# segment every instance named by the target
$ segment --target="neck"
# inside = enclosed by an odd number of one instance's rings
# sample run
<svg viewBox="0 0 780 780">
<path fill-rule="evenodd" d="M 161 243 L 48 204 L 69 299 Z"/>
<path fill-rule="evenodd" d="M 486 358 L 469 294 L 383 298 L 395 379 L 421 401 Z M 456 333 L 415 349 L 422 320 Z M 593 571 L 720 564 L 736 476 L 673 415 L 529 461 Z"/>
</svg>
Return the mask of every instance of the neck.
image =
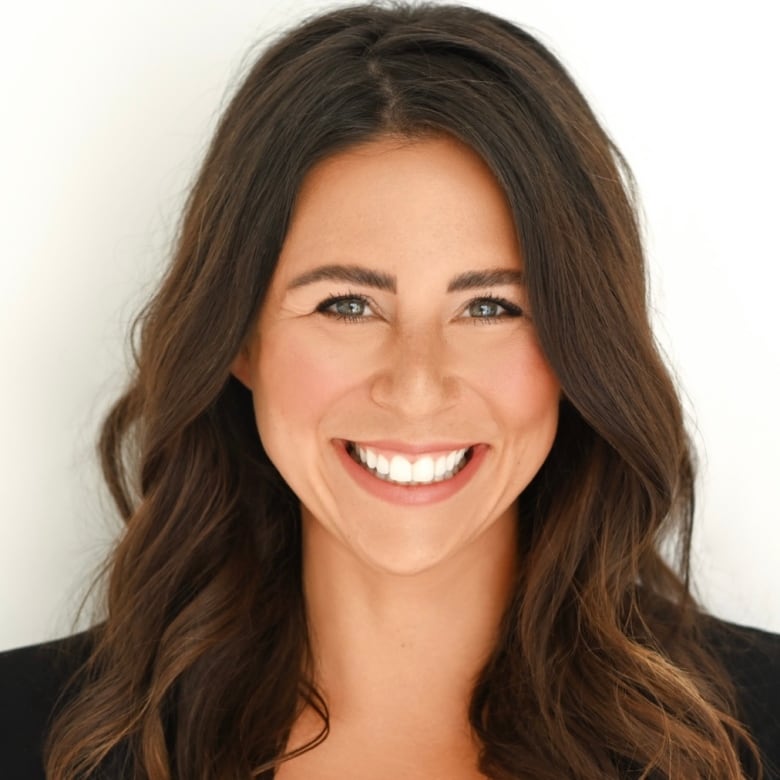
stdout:
<svg viewBox="0 0 780 780">
<path fill-rule="evenodd" d="M 400 575 L 376 569 L 359 560 L 315 520 L 304 513 L 304 585 L 314 664 L 315 682 L 327 700 L 333 723 L 369 721 L 376 727 L 383 720 L 430 732 L 431 724 L 442 734 L 461 731 L 467 723 L 468 707 L 475 679 L 494 647 L 501 619 L 511 591 L 516 569 L 516 519 L 514 508 L 462 551 L 420 573 Z"/>
</svg>

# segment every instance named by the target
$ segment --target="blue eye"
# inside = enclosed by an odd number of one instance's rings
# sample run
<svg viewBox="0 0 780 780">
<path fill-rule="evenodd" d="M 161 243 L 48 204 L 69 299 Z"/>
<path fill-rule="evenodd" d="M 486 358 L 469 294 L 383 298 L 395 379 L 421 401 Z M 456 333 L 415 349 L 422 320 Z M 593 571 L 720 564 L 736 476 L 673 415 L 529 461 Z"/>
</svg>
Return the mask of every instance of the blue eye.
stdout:
<svg viewBox="0 0 780 780">
<path fill-rule="evenodd" d="M 363 301 L 352 299 L 345 299 L 336 302 L 331 306 L 332 310 L 340 316 L 351 317 L 359 316 L 364 313 L 365 305 Z"/>
<path fill-rule="evenodd" d="M 468 309 L 470 317 L 491 318 L 499 315 L 503 307 L 495 301 L 477 301 L 470 304 Z"/>
<path fill-rule="evenodd" d="M 327 299 L 318 305 L 316 311 L 334 318 L 353 322 L 369 318 L 373 313 L 371 310 L 369 301 L 365 297 L 356 295 L 349 295 L 347 296 L 332 296 Z"/>
<path fill-rule="evenodd" d="M 515 317 L 522 316 L 523 312 L 521 308 L 504 299 L 488 296 L 472 300 L 467 306 L 464 312 L 466 318 L 488 322 L 510 317 Z"/>
</svg>

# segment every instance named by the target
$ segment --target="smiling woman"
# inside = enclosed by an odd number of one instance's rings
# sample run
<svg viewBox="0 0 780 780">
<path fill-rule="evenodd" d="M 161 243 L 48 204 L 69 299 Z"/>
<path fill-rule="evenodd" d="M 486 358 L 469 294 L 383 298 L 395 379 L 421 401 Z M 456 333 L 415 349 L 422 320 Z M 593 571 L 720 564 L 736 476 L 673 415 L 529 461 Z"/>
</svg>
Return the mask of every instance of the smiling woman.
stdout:
<svg viewBox="0 0 780 780">
<path fill-rule="evenodd" d="M 42 777 L 41 741 L 48 778 L 357 778 L 540 779 L 581 778 L 757 778 L 779 758 L 778 638 L 707 618 L 689 593 L 688 564 L 693 506 L 693 468 L 678 397 L 648 325 L 644 260 L 626 165 L 560 63 L 531 35 L 500 18 L 460 6 L 357 5 L 312 18 L 276 41 L 252 68 L 222 118 L 188 202 L 171 267 L 139 321 L 136 374 L 104 423 L 101 444 L 105 477 L 128 528 L 110 561 L 106 621 L 80 636 L 2 656 L 2 751 L 16 777 Z M 660 544 L 678 541 L 676 569 L 660 555 Z"/>
<path fill-rule="evenodd" d="M 447 134 L 410 139 L 389 135 L 332 156 L 314 167 L 303 182 L 260 317 L 232 370 L 252 392 L 259 434 L 264 450 L 301 501 L 305 551 L 318 551 L 331 540 L 376 572 L 419 573 L 437 564 L 458 571 L 482 561 L 503 581 L 509 576 L 495 564 L 516 547 L 514 503 L 546 459 L 556 433 L 560 388 L 535 335 L 522 277 L 522 259 L 510 207 L 491 170 L 471 149 Z M 472 543 L 488 531 L 493 550 Z M 355 263 L 370 257 L 370 269 Z"/>
</svg>

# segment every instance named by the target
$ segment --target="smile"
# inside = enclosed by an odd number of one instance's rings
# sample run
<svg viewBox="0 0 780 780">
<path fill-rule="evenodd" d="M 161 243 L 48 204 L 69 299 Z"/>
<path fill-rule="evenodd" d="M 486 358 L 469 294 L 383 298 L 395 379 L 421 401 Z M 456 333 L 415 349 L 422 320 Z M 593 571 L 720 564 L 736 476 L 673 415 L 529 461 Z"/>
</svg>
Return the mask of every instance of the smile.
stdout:
<svg viewBox="0 0 780 780">
<path fill-rule="evenodd" d="M 389 457 L 368 447 L 350 441 L 347 445 L 347 451 L 353 460 L 374 476 L 387 482 L 402 485 L 428 485 L 452 479 L 468 463 L 473 451 L 473 447 L 459 449 L 445 453 L 425 454 L 418 456 L 411 460 L 397 453 Z"/>
</svg>

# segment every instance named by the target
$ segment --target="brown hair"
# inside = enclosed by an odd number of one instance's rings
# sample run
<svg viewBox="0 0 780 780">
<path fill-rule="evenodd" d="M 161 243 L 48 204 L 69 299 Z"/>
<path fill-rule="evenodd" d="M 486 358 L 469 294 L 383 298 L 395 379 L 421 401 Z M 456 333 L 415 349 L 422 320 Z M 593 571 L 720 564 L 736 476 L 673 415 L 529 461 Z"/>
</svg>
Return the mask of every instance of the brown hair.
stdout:
<svg viewBox="0 0 780 780">
<path fill-rule="evenodd" d="M 688 561 L 693 512 L 692 461 L 675 388 L 657 350 L 648 321 L 644 263 L 629 170 L 562 65 L 539 41 L 507 21 L 463 6 L 358 5 L 316 16 L 279 38 L 251 69 L 225 112 L 187 203 L 172 264 L 158 291 L 138 320 L 135 375 L 105 421 L 100 444 L 105 478 L 128 527 L 108 564 L 107 620 L 98 629 L 81 689 L 56 722 L 48 743 L 47 773 L 57 780 L 88 776 L 107 761 L 122 757 L 124 778 L 271 778 L 303 702 L 319 711 L 327 737 L 328 709 L 311 678 L 301 574 L 298 502 L 264 452 L 257 436 L 249 393 L 229 371 L 264 301 L 301 180 L 319 159 L 387 132 L 412 137 L 449 132 L 474 149 L 492 169 L 512 208 L 525 259 L 528 291 L 541 345 L 564 390 L 559 429 L 551 454 L 521 499 L 523 566 L 496 645 L 474 688 L 469 717 L 481 746 L 480 769 L 491 778 L 738 778 L 740 745 L 754 748 L 735 717 L 728 678 L 701 641 L 701 621 L 689 592 Z M 679 541 L 676 572 L 658 553 L 659 542 L 672 537 Z"/>
</svg>

